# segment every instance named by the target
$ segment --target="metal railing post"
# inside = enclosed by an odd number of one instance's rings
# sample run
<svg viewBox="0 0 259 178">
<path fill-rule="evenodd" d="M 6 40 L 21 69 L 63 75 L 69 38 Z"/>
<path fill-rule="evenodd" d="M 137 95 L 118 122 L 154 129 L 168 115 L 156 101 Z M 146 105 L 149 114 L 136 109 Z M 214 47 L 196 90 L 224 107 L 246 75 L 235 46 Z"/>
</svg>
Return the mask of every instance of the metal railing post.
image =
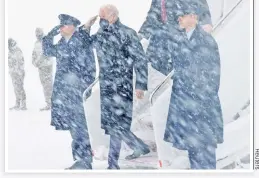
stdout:
<svg viewBox="0 0 259 178">
<path fill-rule="evenodd" d="M 222 0 L 221 3 L 221 7 L 220 20 L 223 16 L 224 18 L 225 10 L 225 0 Z"/>
</svg>

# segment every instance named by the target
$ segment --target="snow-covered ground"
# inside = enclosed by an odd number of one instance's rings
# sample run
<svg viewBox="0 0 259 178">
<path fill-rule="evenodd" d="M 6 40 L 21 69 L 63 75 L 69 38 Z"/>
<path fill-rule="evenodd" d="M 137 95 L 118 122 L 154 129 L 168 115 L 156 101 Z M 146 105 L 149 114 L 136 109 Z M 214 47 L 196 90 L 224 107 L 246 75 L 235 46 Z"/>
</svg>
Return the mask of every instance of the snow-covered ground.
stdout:
<svg viewBox="0 0 259 178">
<path fill-rule="evenodd" d="M 117 5 L 120 10 L 121 21 L 138 31 L 144 20 L 150 4 L 151 0 L 132 0 L 128 1 L 114 0 L 95 0 L 94 3 L 88 3 L 84 0 L 43 0 L 36 0 L 32 1 L 28 0 L 8 0 L 8 36 L 17 40 L 19 45 L 24 52 L 26 69 L 25 86 L 27 97 L 27 104 L 28 110 L 24 112 L 8 112 L 8 118 L 6 118 L 8 131 L 7 164 L 9 170 L 62 170 L 73 163 L 71 149 L 71 137 L 69 132 L 65 131 L 56 131 L 50 125 L 50 112 L 39 112 L 39 108 L 45 105 L 42 88 L 39 80 L 38 71 L 31 65 L 31 55 L 35 39 L 34 36 L 34 31 L 36 27 L 43 27 L 46 32 L 58 23 L 57 15 L 61 13 L 68 13 L 77 17 L 84 22 L 90 17 L 98 13 L 99 6 L 106 3 L 112 3 Z M 250 44 L 247 36 L 242 33 L 249 33 L 249 19 L 247 15 L 248 7 L 243 7 L 242 13 L 236 14 L 235 20 L 228 22 L 230 24 L 224 29 L 216 37 L 218 41 L 222 41 L 220 48 L 222 56 L 222 67 L 224 80 L 223 87 L 230 93 L 222 96 L 227 106 L 235 105 L 235 109 L 230 107 L 233 112 L 241 108 L 233 103 L 243 103 L 249 91 L 249 75 L 241 75 L 249 71 L 249 57 L 246 52 L 249 46 L 235 46 L 242 42 Z M 99 108 L 98 87 L 96 87 L 92 97 L 86 103 L 87 118 L 91 118 L 88 122 L 93 146 L 96 152 L 96 159 L 93 166 L 96 169 L 105 169 L 107 166 L 107 147 L 109 143 L 109 137 L 105 136 L 99 126 Z M 148 123 L 152 120 L 151 113 L 147 111 L 140 113 L 135 108 L 135 118 L 132 128 L 135 133 L 149 144 L 154 146 L 155 138 L 152 128 L 144 124 Z M 131 152 L 124 144 L 120 162 L 121 168 L 157 168 L 158 158 L 157 153 L 151 153 L 149 157 L 130 162 L 123 160 L 124 156 Z M 214 24 L 219 19 L 221 4 L 221 0 L 208 0 L 212 13 Z M 14 103 L 15 99 L 11 81 L 8 75 L 8 102 L 7 107 L 11 107 Z M 227 88 L 230 86 L 225 84 L 233 82 L 232 75 L 235 79 L 235 85 L 240 90 L 233 90 L 241 93 L 240 98 L 235 98 L 235 95 Z M 238 130 L 244 124 L 249 125 L 249 115 L 245 115 L 232 130 Z M 238 0 L 226 0 L 225 5 L 225 11 L 229 10 Z M 245 127 L 246 129 L 240 133 L 244 139 L 251 140 L 248 138 L 249 128 Z M 232 149 L 224 149 L 218 154 L 223 156 L 228 153 Z M 232 67 L 241 71 L 239 75 L 233 75 L 238 73 L 229 72 Z M 229 137 L 224 141 L 229 144 L 236 140 Z M 239 79 L 248 83 L 242 86 L 237 82 Z M 186 163 L 179 161 L 176 165 L 185 167 Z M 93 32 L 97 30 L 98 24 L 93 27 Z M 242 34 L 232 33 L 231 29 L 237 31 Z M 164 108 L 165 100 L 161 99 L 160 100 Z M 239 22 L 242 22 L 243 28 L 240 29 Z M 162 108 L 156 108 L 151 111 L 158 111 Z M 131 17 L 132 12 L 138 16 Z M 225 43 L 230 41 L 233 40 L 232 44 Z M 236 40 L 241 40 L 238 44 Z M 232 39 L 223 39 L 227 37 Z M 134 106 L 138 106 L 139 102 Z M 186 156 L 182 160 L 186 160 Z"/>
</svg>

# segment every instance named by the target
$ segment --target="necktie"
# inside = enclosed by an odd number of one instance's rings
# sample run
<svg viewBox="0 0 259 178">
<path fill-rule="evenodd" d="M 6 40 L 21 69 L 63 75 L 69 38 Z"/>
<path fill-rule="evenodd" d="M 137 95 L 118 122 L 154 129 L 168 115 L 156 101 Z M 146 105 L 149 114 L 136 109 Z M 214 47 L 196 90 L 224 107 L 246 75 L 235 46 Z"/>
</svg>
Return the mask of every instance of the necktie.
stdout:
<svg viewBox="0 0 259 178">
<path fill-rule="evenodd" d="M 167 20 L 166 7 L 166 0 L 161 0 L 161 15 L 162 21 L 164 24 Z"/>
</svg>

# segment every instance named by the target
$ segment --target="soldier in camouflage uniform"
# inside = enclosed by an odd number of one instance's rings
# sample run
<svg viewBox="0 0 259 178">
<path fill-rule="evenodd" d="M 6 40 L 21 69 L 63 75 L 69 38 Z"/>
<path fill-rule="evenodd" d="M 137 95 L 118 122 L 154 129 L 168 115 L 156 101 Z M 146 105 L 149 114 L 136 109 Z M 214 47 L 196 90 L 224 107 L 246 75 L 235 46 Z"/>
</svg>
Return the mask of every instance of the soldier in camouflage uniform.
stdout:
<svg viewBox="0 0 259 178">
<path fill-rule="evenodd" d="M 12 81 L 16 98 L 16 103 L 14 107 L 10 108 L 10 110 L 25 110 L 27 109 L 26 104 L 26 96 L 24 88 L 24 79 L 25 75 L 24 64 L 24 59 L 23 54 L 21 50 L 17 45 L 16 41 L 10 38 L 8 40 L 8 47 L 9 51 L 8 55 L 8 59 L 9 73 L 12 79 Z"/>
<path fill-rule="evenodd" d="M 52 60 L 47 57 L 43 55 L 42 44 L 42 39 L 44 35 L 43 30 L 44 29 L 38 28 L 37 28 L 35 34 L 36 32 L 36 36 L 37 40 L 35 43 L 35 44 L 32 56 L 32 62 L 35 67 L 38 68 L 40 80 L 43 87 L 43 90 L 46 104 L 48 104 L 45 107 L 40 109 L 41 111 L 46 110 L 50 110 L 51 106 L 52 85 L 52 71 L 53 67 L 52 64 Z"/>
</svg>

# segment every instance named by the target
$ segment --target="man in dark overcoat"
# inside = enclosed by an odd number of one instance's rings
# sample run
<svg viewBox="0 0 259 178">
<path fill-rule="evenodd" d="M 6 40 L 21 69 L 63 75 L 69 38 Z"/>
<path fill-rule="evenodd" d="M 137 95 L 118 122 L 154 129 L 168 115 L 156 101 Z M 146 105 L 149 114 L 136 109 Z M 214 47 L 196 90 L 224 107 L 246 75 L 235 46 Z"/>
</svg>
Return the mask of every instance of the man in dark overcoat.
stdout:
<svg viewBox="0 0 259 178">
<path fill-rule="evenodd" d="M 217 43 L 211 35 L 203 30 L 198 23 L 198 19 L 202 11 L 200 5 L 194 2 L 190 3 L 181 2 L 178 7 L 174 10 L 178 18 L 179 24 L 178 33 L 172 35 L 173 42 L 171 48 L 173 59 L 173 64 L 170 70 L 174 69 L 173 82 L 171 98 L 167 122 L 164 137 L 164 141 L 172 143 L 172 146 L 181 150 L 188 150 L 191 169 L 216 169 L 216 149 L 218 144 L 223 142 L 223 122 L 221 106 L 218 94 L 220 83 L 220 57 Z"/>
<path fill-rule="evenodd" d="M 151 63 L 152 67 L 160 72 L 165 73 L 163 72 L 168 70 L 168 69 L 166 64 L 172 60 L 171 54 L 169 50 L 170 42 L 171 42 L 170 35 L 174 33 L 174 29 L 178 24 L 174 13 L 174 9 L 180 1 L 178 0 L 152 0 L 151 6 L 148 12 L 146 19 L 142 25 L 138 33 L 140 38 L 144 41 L 149 39 L 149 44 L 147 48 L 146 54 L 148 59 Z M 202 13 L 199 18 L 199 23 L 205 31 L 210 33 L 212 30 L 212 25 L 211 16 L 208 4 L 206 0 L 187 0 L 185 1 L 193 1 L 198 2 L 202 9 Z"/>
<path fill-rule="evenodd" d="M 44 55 L 48 57 L 56 57 L 56 71 L 51 102 L 51 125 L 55 127 L 58 130 L 69 130 L 73 139 L 72 144 L 73 159 L 77 161 L 68 169 L 91 169 L 92 158 L 92 154 L 88 131 L 84 110 L 82 95 L 86 88 L 94 81 L 96 69 L 94 56 L 89 33 L 83 29 L 84 25 L 78 28 L 76 27 L 81 24 L 79 20 L 71 16 L 64 14 L 59 15 L 60 24 L 50 31 L 43 39 L 43 47 Z M 62 37 L 56 45 L 53 42 L 54 37 L 59 34 L 60 32 Z"/>
<path fill-rule="evenodd" d="M 100 18 L 100 29 L 92 38 L 95 47 L 97 51 L 97 56 L 99 61 L 100 75 L 101 114 L 101 126 L 105 131 L 106 134 L 110 135 L 110 147 L 108 161 L 108 169 L 120 169 L 118 162 L 121 146 L 121 142 L 123 141 L 134 151 L 132 155 L 127 156 L 126 159 L 134 159 L 151 152 L 147 145 L 130 131 L 132 121 L 133 99 L 134 88 L 138 99 L 142 99 L 144 95 L 144 91 L 147 90 L 147 79 L 148 75 L 147 66 L 147 61 L 142 47 L 136 32 L 132 29 L 122 24 L 118 18 L 119 13 L 116 7 L 112 5 L 106 5 L 100 8 L 99 16 Z M 136 75 L 136 81 L 134 87 L 133 80 L 134 70 Z"/>
</svg>

